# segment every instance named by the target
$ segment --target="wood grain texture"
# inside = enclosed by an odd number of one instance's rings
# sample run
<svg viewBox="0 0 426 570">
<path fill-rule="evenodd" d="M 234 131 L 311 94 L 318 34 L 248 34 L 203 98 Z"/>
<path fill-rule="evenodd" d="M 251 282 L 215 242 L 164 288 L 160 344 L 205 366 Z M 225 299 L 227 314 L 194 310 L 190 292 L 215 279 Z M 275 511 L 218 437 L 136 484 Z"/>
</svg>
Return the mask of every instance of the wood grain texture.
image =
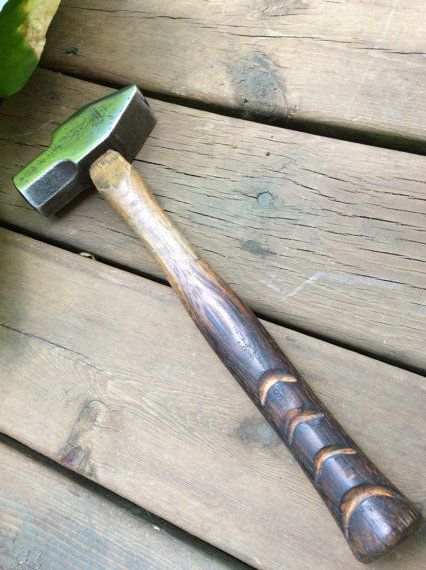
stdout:
<svg viewBox="0 0 426 570">
<path fill-rule="evenodd" d="M 135 162 L 162 204 L 199 251 L 254 310 L 273 319 L 418 369 L 426 369 L 424 346 L 424 251 L 426 220 L 424 172 L 425 159 L 412 155 L 308 135 L 150 100 L 159 123 Z M 4 103 L 0 109 L 0 217 L 5 222 L 145 273 L 162 275 L 147 251 L 141 251 L 138 240 L 95 193 L 84 195 L 58 218 L 48 221 L 31 209 L 12 186 L 11 176 L 49 143 L 52 130 L 77 108 L 111 91 L 100 86 L 39 70 L 22 93 Z"/>
<path fill-rule="evenodd" d="M 0 430 L 258 568 L 299 570 L 314 567 L 321 569 L 358 568 L 340 533 L 307 480 L 301 479 L 299 468 L 259 413 L 207 346 L 169 288 L 13 233 L 2 230 L 0 251 L 1 285 L 0 328 L 1 334 L 2 398 L 0 404 Z M 418 503 L 424 503 L 424 381 L 419 376 L 274 325 L 266 326 L 340 422 L 351 426 L 351 434 L 370 456 L 374 457 L 394 483 Z M 383 562 L 373 563 L 372 568 L 421 570 L 426 552 L 420 536 L 416 536 Z"/>
<path fill-rule="evenodd" d="M 3 570 L 119 570 L 169 570 L 175 568 L 186 570 L 243 570 L 246 566 L 141 509 L 117 496 L 57 466 L 0 436 L 0 565 Z"/>
<path fill-rule="evenodd" d="M 412 139 L 420 150 L 425 151 L 425 66 L 424 62 L 426 17 L 423 0 L 294 0 L 278 2 L 274 0 L 212 0 L 205 2 L 194 0 L 145 0 L 141 6 L 140 0 L 125 0 L 118 9 L 115 0 L 68 0 L 63 2 L 49 32 L 43 63 L 51 68 L 97 80 L 124 83 L 133 82 L 147 90 L 238 110 L 243 115 L 305 123 L 327 124 L 346 129 L 356 129 L 375 134 L 377 139 Z"/>
<path fill-rule="evenodd" d="M 420 512 L 378 469 L 353 442 L 291 363 L 264 326 L 234 292 L 195 251 L 161 208 L 144 180 L 137 171 L 119 152 L 108 150 L 90 166 L 90 176 L 98 191 L 149 248 L 164 270 L 168 281 L 172 285 L 192 319 L 211 347 L 274 428 L 319 492 L 344 533 L 350 547 L 358 560 L 368 563 L 387 554 L 417 530 L 422 520 Z M 327 448 L 338 445 L 344 448 L 351 447 L 355 453 L 351 457 L 341 456 L 329 461 L 325 470 L 315 471 L 316 458 Z M 264 378 L 278 374 L 285 380 L 264 392 Z"/>
</svg>

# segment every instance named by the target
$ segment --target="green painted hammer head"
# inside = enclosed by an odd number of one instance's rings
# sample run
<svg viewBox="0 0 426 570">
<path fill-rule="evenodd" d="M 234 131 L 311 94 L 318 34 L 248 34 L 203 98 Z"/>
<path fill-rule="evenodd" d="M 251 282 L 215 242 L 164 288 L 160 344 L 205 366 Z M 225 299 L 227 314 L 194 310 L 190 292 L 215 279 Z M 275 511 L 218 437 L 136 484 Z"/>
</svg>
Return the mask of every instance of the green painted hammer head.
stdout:
<svg viewBox="0 0 426 570">
<path fill-rule="evenodd" d="M 89 173 L 89 169 L 92 163 L 108 150 L 116 150 L 128 161 L 133 160 L 155 125 L 155 119 L 145 98 L 136 86 L 128 86 L 82 108 L 56 129 L 53 134 L 51 145 L 12 178 L 16 187 L 31 205 L 44 215 L 53 215 L 80 193 L 92 185 Z"/>
</svg>

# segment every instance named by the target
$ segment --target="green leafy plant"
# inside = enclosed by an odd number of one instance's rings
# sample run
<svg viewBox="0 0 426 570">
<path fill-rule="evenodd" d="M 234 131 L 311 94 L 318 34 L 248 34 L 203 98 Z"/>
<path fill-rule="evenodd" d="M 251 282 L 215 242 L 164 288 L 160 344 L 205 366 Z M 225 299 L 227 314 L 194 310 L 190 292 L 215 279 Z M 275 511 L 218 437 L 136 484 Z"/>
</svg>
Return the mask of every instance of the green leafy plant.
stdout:
<svg viewBox="0 0 426 570">
<path fill-rule="evenodd" d="M 50 23 L 58 8 L 60 0 L 8 0 L 0 12 L 0 99 L 8 97 L 22 88 L 34 70 L 38 63 L 45 44 L 45 36 Z"/>
</svg>

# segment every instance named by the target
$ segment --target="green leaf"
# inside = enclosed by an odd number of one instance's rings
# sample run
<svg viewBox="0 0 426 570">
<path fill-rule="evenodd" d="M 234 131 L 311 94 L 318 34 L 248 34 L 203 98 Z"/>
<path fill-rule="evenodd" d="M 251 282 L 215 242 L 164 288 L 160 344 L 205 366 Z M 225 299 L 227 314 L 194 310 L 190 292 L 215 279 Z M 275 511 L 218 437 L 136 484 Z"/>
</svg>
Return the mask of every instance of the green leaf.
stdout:
<svg viewBox="0 0 426 570">
<path fill-rule="evenodd" d="M 0 98 L 5 98 L 20 90 L 24 85 L 37 65 L 45 44 L 45 35 L 52 19 L 58 8 L 60 0 L 9 0 L 0 12 Z"/>
</svg>

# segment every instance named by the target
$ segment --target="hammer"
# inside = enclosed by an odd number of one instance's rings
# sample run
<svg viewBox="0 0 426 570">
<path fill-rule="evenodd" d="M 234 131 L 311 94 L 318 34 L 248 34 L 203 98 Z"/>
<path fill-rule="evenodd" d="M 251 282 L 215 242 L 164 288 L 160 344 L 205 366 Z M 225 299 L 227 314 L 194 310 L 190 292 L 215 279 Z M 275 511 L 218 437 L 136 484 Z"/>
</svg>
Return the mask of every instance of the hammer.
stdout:
<svg viewBox="0 0 426 570">
<path fill-rule="evenodd" d="M 31 205 L 44 215 L 53 215 L 81 192 L 93 184 L 106 200 L 149 247 L 195 323 L 213 349 L 280 436 L 303 469 L 332 513 L 357 559 L 367 563 L 381 557 L 414 532 L 421 522 L 421 513 L 375 466 L 345 432 L 296 370 L 258 319 L 206 262 L 198 256 L 161 208 L 136 170 L 127 162 L 134 159 L 156 122 L 145 98 L 136 86 L 128 86 L 81 109 L 54 131 L 51 146 L 13 177 L 15 185 Z"/>
</svg>

